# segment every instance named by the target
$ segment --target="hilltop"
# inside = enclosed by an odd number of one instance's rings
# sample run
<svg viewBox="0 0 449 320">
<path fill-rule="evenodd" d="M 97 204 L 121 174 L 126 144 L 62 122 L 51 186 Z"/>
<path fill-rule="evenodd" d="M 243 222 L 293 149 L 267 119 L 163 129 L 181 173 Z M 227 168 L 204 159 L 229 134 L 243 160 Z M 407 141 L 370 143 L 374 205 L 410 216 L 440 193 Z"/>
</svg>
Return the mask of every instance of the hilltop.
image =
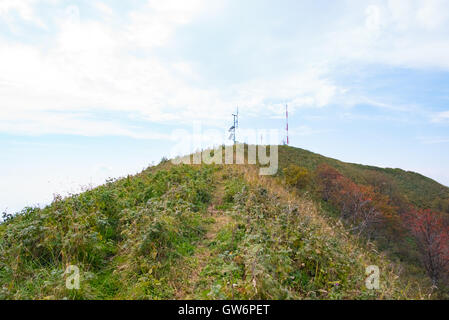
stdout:
<svg viewBox="0 0 449 320">
<path fill-rule="evenodd" d="M 317 195 L 322 191 L 315 172 L 325 163 L 332 166 L 355 183 L 377 184 L 371 173 L 376 171 L 391 182 L 389 188 L 405 203 L 433 207 L 435 202 L 434 195 L 443 202 L 448 199 L 448 189 L 425 177 L 396 169 L 383 169 L 345 163 L 296 148 L 279 146 L 279 175 L 274 177 L 259 177 L 256 165 L 175 165 L 166 160 L 134 176 L 109 180 L 106 184 L 80 194 L 64 198 L 56 197 L 51 205 L 44 208 L 26 208 L 0 225 L 0 299 L 306 299 L 420 299 L 432 297 L 432 289 L 421 265 L 410 271 L 416 262 L 413 256 L 406 261 L 395 258 L 395 252 L 382 253 L 382 242 L 378 242 L 379 234 L 370 238 L 354 233 L 344 219 L 338 218 L 338 202 L 324 201 Z M 307 186 L 297 187 L 285 182 L 292 164 L 309 169 L 310 178 Z M 370 290 L 365 284 L 366 268 L 371 265 L 379 266 L 381 274 L 380 290 Z M 66 282 L 72 271 L 74 265 L 80 272 L 80 290 L 67 289 Z"/>
</svg>

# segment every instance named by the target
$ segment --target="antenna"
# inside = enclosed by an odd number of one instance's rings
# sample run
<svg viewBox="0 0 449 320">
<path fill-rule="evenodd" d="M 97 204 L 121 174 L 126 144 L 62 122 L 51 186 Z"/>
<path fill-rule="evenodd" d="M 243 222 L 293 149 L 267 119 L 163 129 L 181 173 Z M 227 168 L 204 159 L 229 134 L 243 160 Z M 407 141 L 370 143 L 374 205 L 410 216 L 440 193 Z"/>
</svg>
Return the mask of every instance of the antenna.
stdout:
<svg viewBox="0 0 449 320">
<path fill-rule="evenodd" d="M 232 114 L 233 118 L 233 125 L 229 130 L 230 133 L 231 131 L 231 135 L 229 137 L 230 140 L 233 140 L 234 144 L 236 144 L 236 130 L 238 127 L 238 106 L 237 108 L 237 112 L 236 114 Z"/>
</svg>

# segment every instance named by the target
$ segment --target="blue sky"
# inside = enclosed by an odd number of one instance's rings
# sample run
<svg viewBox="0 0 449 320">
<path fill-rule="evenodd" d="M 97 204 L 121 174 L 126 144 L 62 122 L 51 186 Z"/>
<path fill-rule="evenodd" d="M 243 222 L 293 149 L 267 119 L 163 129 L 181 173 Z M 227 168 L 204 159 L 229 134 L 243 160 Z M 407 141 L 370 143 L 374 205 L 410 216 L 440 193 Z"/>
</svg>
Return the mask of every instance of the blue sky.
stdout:
<svg viewBox="0 0 449 320">
<path fill-rule="evenodd" d="M 65 194 L 102 183 L 106 178 L 135 173 L 169 155 L 178 138 L 174 132 L 181 129 L 191 131 L 194 121 L 199 121 L 204 129 L 224 130 L 229 127 L 236 105 L 240 109 L 242 129 L 283 129 L 283 105 L 288 102 L 292 145 L 345 161 L 417 171 L 449 186 L 449 0 L 317 1 L 280 0 L 200 0 L 130 1 L 0 0 L 0 210 L 16 211 L 27 205 L 47 204 L 55 193 Z M 216 138 L 203 143 L 219 143 Z"/>
</svg>

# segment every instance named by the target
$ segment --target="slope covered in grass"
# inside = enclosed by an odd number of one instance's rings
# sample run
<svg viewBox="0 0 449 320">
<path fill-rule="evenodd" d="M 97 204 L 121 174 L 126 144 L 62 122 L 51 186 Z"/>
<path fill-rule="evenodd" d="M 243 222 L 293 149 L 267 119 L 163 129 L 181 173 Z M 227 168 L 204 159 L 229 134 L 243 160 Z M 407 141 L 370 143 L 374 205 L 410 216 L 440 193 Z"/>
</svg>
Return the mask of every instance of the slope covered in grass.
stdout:
<svg viewBox="0 0 449 320">
<path fill-rule="evenodd" d="M 338 160 L 326 157 L 303 149 L 285 146 L 279 146 L 279 162 L 280 168 L 285 168 L 291 164 L 296 164 L 314 171 L 320 164 L 325 163 L 335 168 L 343 174 L 357 183 L 377 186 L 380 184 L 386 184 L 394 192 L 405 201 L 422 208 L 431 208 L 436 210 L 445 212 L 449 214 L 449 188 L 429 178 L 414 172 L 406 171 L 401 169 L 383 168 L 343 162 Z"/>
<path fill-rule="evenodd" d="M 96 189 L 64 199 L 57 198 L 51 205 L 43 209 L 27 209 L 0 225 L 0 298 L 22 299 L 47 298 L 168 298 L 174 295 L 168 282 L 179 257 L 193 253 L 195 243 L 204 233 L 204 211 L 213 191 L 211 187 L 211 168 L 197 168 L 182 166 L 164 170 L 149 169 L 136 176 L 110 182 Z M 81 270 L 82 284 L 79 290 L 66 290 L 64 273 L 68 265 L 76 265 Z"/>
<path fill-rule="evenodd" d="M 229 299 L 322 299 L 419 298 L 424 297 L 418 283 L 402 283 L 395 266 L 378 252 L 373 244 L 363 244 L 346 232 L 342 225 L 322 214 L 319 207 L 306 196 L 287 191 L 275 178 L 259 178 L 256 168 L 249 166 L 173 166 L 169 162 L 150 168 L 137 175 L 109 182 L 95 189 L 63 199 L 59 198 L 45 208 L 28 208 L 0 225 L 0 299 Z M 365 286 L 365 268 L 369 265 L 378 265 L 381 270 L 381 290 L 368 290 Z M 80 290 L 66 289 L 66 268 L 70 265 L 78 266 L 81 272 Z"/>
<path fill-rule="evenodd" d="M 231 299 L 391 299 L 417 298 L 423 295 L 416 286 L 409 286 L 399 281 L 394 265 L 378 253 L 372 245 L 364 246 L 346 232 L 341 224 L 325 219 L 313 201 L 289 192 L 273 178 L 261 178 L 254 167 L 238 167 L 219 171 L 225 190 L 224 201 L 217 206 L 222 215 L 230 216 L 231 220 L 209 244 L 211 258 L 208 264 L 202 269 L 200 279 L 191 297 L 198 298 Z M 367 265 L 378 265 L 382 271 L 381 289 L 375 291 L 367 289 L 365 285 L 365 273 Z"/>
<path fill-rule="evenodd" d="M 294 184 L 294 188 L 310 194 L 325 210 L 327 215 L 343 222 L 346 228 L 359 236 L 361 240 L 374 241 L 377 247 L 402 268 L 401 277 L 430 287 L 429 280 L 433 282 L 434 295 L 447 299 L 447 288 L 449 284 L 449 197 L 449 188 L 419 174 L 398 169 L 380 168 L 343 162 L 296 148 L 281 146 L 279 150 L 280 167 L 279 174 L 288 185 Z M 423 216 L 428 216 L 429 220 L 423 220 Z"/>
</svg>

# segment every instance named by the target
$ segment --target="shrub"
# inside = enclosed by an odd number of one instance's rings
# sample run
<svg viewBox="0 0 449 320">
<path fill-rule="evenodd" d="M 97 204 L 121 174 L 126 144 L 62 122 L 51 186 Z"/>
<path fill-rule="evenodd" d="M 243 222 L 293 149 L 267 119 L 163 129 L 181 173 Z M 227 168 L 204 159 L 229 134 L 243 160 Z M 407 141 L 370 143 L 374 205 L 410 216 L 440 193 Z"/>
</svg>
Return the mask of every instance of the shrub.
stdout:
<svg viewBox="0 0 449 320">
<path fill-rule="evenodd" d="M 301 189 L 303 189 L 307 187 L 310 184 L 311 178 L 310 172 L 305 168 L 293 164 L 288 166 L 288 167 L 284 169 L 285 181 L 287 185 Z"/>
</svg>

